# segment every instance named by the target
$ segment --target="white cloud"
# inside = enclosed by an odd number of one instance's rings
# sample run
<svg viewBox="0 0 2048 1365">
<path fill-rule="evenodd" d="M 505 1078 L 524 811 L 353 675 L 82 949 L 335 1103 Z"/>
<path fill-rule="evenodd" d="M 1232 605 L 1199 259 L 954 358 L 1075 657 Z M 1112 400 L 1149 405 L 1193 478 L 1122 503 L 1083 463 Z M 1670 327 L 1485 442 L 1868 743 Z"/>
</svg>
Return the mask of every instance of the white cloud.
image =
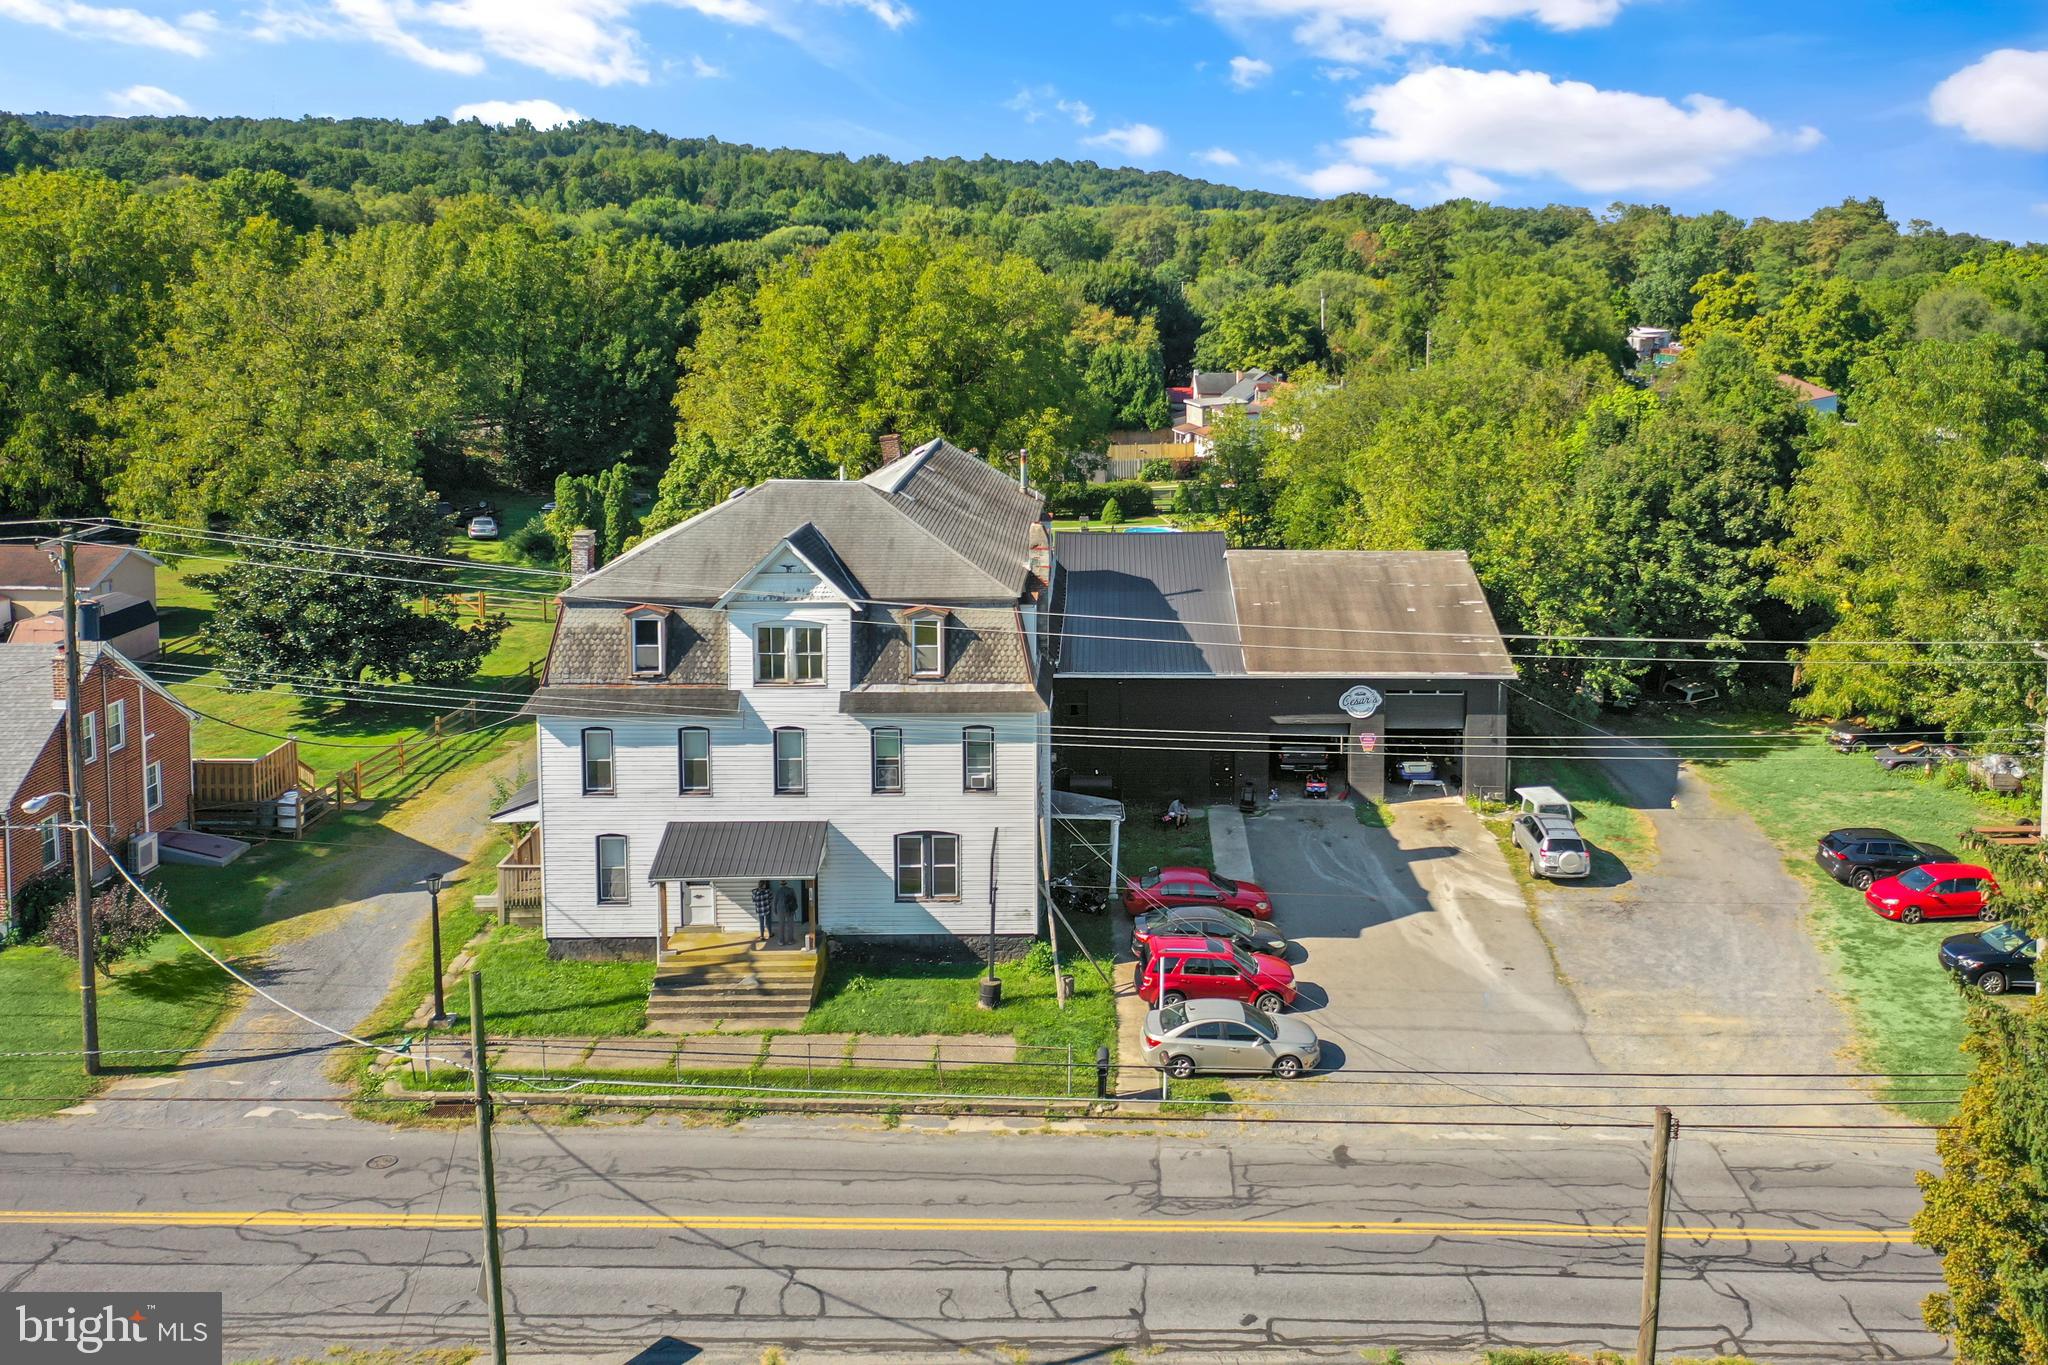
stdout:
<svg viewBox="0 0 2048 1365">
<path fill-rule="evenodd" d="M 1328 197 L 1377 189 L 1385 185 L 1385 178 L 1371 167 L 1353 162 L 1341 162 L 1296 175 L 1296 179 L 1316 195 Z"/>
<path fill-rule="evenodd" d="M 1223 147 L 1212 147 L 1194 153 L 1194 159 L 1216 167 L 1233 167 L 1240 164 L 1240 159 L 1237 154 Z"/>
<path fill-rule="evenodd" d="M 636 11 L 656 2 L 734 26 L 764 28 L 800 42 L 807 32 L 792 11 L 803 5 L 860 11 L 893 30 L 911 21 L 915 12 L 899 0 L 317 0 L 263 0 L 250 35 L 265 40 L 311 37 L 367 39 L 429 68 L 469 75 L 483 71 L 487 54 L 557 76 L 603 85 L 649 82 L 650 72 L 633 19 Z M 692 57 L 691 70 L 703 77 L 709 64 Z M 43 3 L 47 0 L 0 0 L 0 6 Z"/>
<path fill-rule="evenodd" d="M 1373 134 L 1344 140 L 1342 159 L 1303 179 L 1312 188 L 1357 181 L 1356 172 L 1383 165 L 1443 167 L 1447 178 L 1455 170 L 1555 179 L 1592 193 L 1675 190 L 1700 185 L 1733 161 L 1788 142 L 1757 116 L 1712 97 L 1694 94 L 1678 105 L 1659 97 L 1600 89 L 1580 81 L 1558 81 L 1543 72 L 1478 71 L 1437 65 L 1367 91 L 1353 99 L 1351 107 L 1370 116 Z"/>
<path fill-rule="evenodd" d="M 206 46 L 198 34 L 214 26 L 211 13 L 190 14 L 181 25 L 128 8 L 99 6 L 72 0 L 0 0 L 0 16 L 82 38 L 93 38 L 129 45 L 150 47 L 191 56 L 205 55 Z"/>
<path fill-rule="evenodd" d="M 1489 201 L 1501 194 L 1503 186 L 1483 174 L 1465 167 L 1453 166 L 1447 169 L 1441 180 L 1429 187 L 1427 195 L 1441 201 L 1468 199 Z"/>
<path fill-rule="evenodd" d="M 1251 90 L 1272 74 L 1273 68 L 1269 62 L 1247 56 L 1240 55 L 1232 58 L 1229 64 L 1231 84 L 1240 90 Z"/>
<path fill-rule="evenodd" d="M 1021 115 L 1026 123 L 1036 123 L 1053 112 L 1063 116 L 1079 127 L 1091 126 L 1096 116 L 1091 106 L 1084 101 L 1061 97 L 1056 87 L 1048 83 L 1035 86 L 1020 86 L 1012 98 L 1004 102 L 1004 107 Z"/>
<path fill-rule="evenodd" d="M 725 70 L 711 63 L 698 54 L 691 54 L 690 63 L 693 74 L 702 79 L 713 79 L 722 78 L 728 74 Z"/>
<path fill-rule="evenodd" d="M 460 121 L 474 118 L 486 124 L 511 125 L 523 119 L 537 128 L 546 129 L 582 120 L 585 116 L 576 110 L 564 107 L 549 99 L 535 98 L 518 101 L 492 100 L 463 104 L 452 111 L 451 118 Z"/>
<path fill-rule="evenodd" d="M 1930 113 L 1936 123 L 1958 129 L 1973 140 L 1998 146 L 2048 153 L 2048 51 L 2001 49 L 1954 73 L 1934 88 L 1929 99 Z"/>
<path fill-rule="evenodd" d="M 1147 158 L 1155 156 L 1166 147 L 1167 139 L 1162 131 L 1153 125 L 1138 122 L 1111 128 L 1100 134 L 1082 139 L 1084 145 L 1111 148 L 1131 158 Z"/>
<path fill-rule="evenodd" d="M 143 84 L 137 84 L 118 91 L 108 92 L 105 97 L 116 113 L 129 114 L 166 115 L 191 113 L 191 107 L 183 98 L 158 86 Z"/>
<path fill-rule="evenodd" d="M 1204 0 L 1217 17 L 1236 22 L 1293 21 L 1296 41 L 1325 58 L 1341 62 L 1375 63 L 1386 60 L 1392 50 L 1411 45 L 1462 43 L 1478 32 L 1507 21 L 1534 21 L 1560 31 L 1603 25 L 1612 21 L 1629 0 Z"/>
</svg>

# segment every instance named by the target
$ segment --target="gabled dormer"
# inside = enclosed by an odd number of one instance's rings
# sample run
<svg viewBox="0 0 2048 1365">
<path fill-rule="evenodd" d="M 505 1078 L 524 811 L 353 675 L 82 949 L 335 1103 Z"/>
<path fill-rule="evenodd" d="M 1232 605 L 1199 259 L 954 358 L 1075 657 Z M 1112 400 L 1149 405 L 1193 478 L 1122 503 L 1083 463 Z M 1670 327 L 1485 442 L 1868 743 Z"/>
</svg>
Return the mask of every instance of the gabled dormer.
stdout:
<svg viewBox="0 0 2048 1365">
<path fill-rule="evenodd" d="M 915 606 L 900 611 L 910 654 L 910 677 L 916 680 L 939 681 L 945 679 L 950 652 L 950 629 L 952 614 L 948 608 L 933 606 Z"/>
<path fill-rule="evenodd" d="M 807 522 L 785 537 L 722 593 L 713 605 L 725 610 L 792 604 L 827 602 L 852 608 L 862 595 L 841 561 L 814 526 Z"/>
<path fill-rule="evenodd" d="M 636 679 L 657 679 L 665 676 L 667 672 L 670 621 L 674 613 L 667 607 L 644 604 L 630 608 L 624 613 L 627 638 L 627 654 L 630 676 Z"/>
</svg>

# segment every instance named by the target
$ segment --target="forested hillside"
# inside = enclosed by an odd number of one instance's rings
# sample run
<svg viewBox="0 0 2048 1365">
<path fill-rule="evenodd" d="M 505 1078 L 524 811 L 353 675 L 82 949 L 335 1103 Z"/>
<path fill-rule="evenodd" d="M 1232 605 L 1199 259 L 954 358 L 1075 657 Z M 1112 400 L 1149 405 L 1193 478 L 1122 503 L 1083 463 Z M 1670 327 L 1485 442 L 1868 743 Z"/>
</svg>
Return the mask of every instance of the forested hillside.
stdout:
<svg viewBox="0 0 2048 1365">
<path fill-rule="evenodd" d="M 1511 209 L 1462 200 L 1422 210 L 1368 195 L 1317 202 L 1084 163 L 849 160 L 586 123 L 550 130 L 371 120 L 83 119 L 0 116 L 0 501 L 12 514 L 113 513 L 152 520 L 238 522 L 256 495 L 299 468 L 343 458 L 393 465 L 443 489 L 494 482 L 531 489 L 621 465 L 662 489 L 650 521 L 663 525 L 759 477 L 867 467 L 882 432 L 1028 455 L 1041 487 L 1073 482 L 1112 429 L 1157 429 L 1190 368 L 1274 368 L 1294 381 L 1265 423 L 1226 425 L 1217 457 L 1181 495 L 1185 517 L 1223 526 L 1244 544 L 1468 549 L 1508 630 L 1560 638 L 1530 677 L 1555 699 L 1627 699 L 1665 658 L 1757 659 L 1814 637 L 1802 704 L 1992 729 L 2039 714 L 2039 671 L 2020 641 L 2047 635 L 2048 253 L 1889 219 L 1880 202 L 1853 199 L 1796 222 L 1679 215 L 1659 206 Z M 1623 337 L 1637 323 L 1679 329 L 1686 351 L 1675 365 L 1637 375 Z M 1780 373 L 1838 390 L 1841 419 L 1799 405 Z M 1727 666 L 1731 681 L 1788 675 Z"/>
</svg>

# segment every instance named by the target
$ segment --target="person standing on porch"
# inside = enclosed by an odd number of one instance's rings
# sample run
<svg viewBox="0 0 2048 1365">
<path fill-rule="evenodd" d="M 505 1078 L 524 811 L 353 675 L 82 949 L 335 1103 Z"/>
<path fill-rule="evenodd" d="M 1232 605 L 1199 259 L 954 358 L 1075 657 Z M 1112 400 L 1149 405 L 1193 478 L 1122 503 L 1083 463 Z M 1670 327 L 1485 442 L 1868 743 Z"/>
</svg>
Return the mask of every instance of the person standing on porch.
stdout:
<svg viewBox="0 0 2048 1365">
<path fill-rule="evenodd" d="M 798 912 L 797 897 L 793 886 L 787 882 L 782 882 L 776 893 L 777 918 L 780 930 L 779 942 L 786 945 L 798 942 L 797 924 Z"/>
<path fill-rule="evenodd" d="M 752 893 L 753 908 L 757 918 L 759 930 L 758 939 L 760 944 L 765 946 L 770 939 L 773 909 L 773 896 L 769 882 L 765 879 L 761 879 Z"/>
</svg>

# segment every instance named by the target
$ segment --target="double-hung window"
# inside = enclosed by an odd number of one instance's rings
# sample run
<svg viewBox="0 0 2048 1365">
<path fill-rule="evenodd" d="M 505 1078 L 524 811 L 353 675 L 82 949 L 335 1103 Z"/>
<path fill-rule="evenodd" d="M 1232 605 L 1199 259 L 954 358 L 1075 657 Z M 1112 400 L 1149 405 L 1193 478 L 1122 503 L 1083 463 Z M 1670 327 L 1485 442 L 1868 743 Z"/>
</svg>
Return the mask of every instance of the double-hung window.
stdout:
<svg viewBox="0 0 2048 1365">
<path fill-rule="evenodd" d="M 963 731 L 963 788 L 969 791 L 995 791 L 995 744 L 993 728 L 986 726 L 968 726 Z"/>
<path fill-rule="evenodd" d="M 936 615 L 924 615 L 913 618 L 910 623 L 911 667 L 912 674 L 917 677 L 941 677 L 944 672 L 944 619 Z"/>
<path fill-rule="evenodd" d="M 899 794 L 903 791 L 903 744 L 901 728 L 883 727 L 872 731 L 872 762 L 871 789 L 874 793 Z"/>
<path fill-rule="evenodd" d="M 145 767 L 144 786 L 145 809 L 149 812 L 156 812 L 163 805 L 162 765 L 160 760 L 153 760 Z"/>
<path fill-rule="evenodd" d="M 90 763 L 97 760 L 99 747 L 99 714 L 96 710 L 83 713 L 81 729 L 83 741 L 83 762 Z"/>
<path fill-rule="evenodd" d="M 770 684 L 815 684 L 824 682 L 824 629 L 821 625 L 796 623 L 785 625 L 764 625 L 756 628 L 756 682 Z"/>
<path fill-rule="evenodd" d="M 710 731 L 702 727 L 685 727 L 678 731 L 679 789 L 680 794 L 709 794 L 711 786 Z"/>
<path fill-rule="evenodd" d="M 53 814 L 37 825 L 40 846 L 41 868 L 48 869 L 57 866 L 62 857 L 59 817 Z"/>
<path fill-rule="evenodd" d="M 582 731 L 582 786 L 585 794 L 613 794 L 615 790 L 615 761 L 613 732 L 607 728 L 590 728 Z"/>
<path fill-rule="evenodd" d="M 596 840 L 596 897 L 599 904 L 624 904 L 630 902 L 630 887 L 627 868 L 627 838 L 621 834 L 599 835 Z"/>
<path fill-rule="evenodd" d="M 663 621 L 659 616 L 637 616 L 630 620 L 631 640 L 631 672 L 638 677 L 657 676 L 663 673 Z"/>
<path fill-rule="evenodd" d="M 806 790 L 806 762 L 805 733 L 801 728 L 785 727 L 773 731 L 773 772 L 774 790 L 776 794 L 804 794 Z"/>
<path fill-rule="evenodd" d="M 896 839 L 896 899 L 900 901 L 938 900 L 958 900 L 960 896 L 959 869 L 959 838 L 955 834 L 923 832 L 898 835 Z"/>
<path fill-rule="evenodd" d="M 106 726 L 107 748 L 110 753 L 119 751 L 126 746 L 125 700 L 116 699 L 108 701 L 106 716 Z"/>
</svg>

